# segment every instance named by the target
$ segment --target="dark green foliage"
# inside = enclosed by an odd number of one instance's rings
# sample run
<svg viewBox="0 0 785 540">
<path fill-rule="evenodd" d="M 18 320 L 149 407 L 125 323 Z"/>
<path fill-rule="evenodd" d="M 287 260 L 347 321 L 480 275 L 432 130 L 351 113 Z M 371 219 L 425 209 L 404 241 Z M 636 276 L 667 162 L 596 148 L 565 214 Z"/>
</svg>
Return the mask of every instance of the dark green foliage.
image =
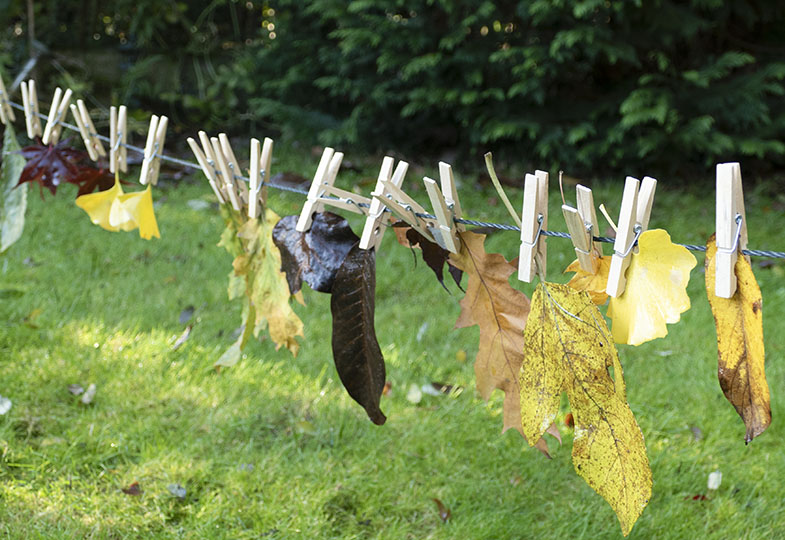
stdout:
<svg viewBox="0 0 785 540">
<path fill-rule="evenodd" d="M 263 3 L 220 0 L 211 3 L 114 0 L 86 16 L 111 16 L 113 36 L 82 21 L 83 34 L 101 33 L 104 48 L 121 34 L 137 62 L 124 77 L 129 92 L 150 102 L 167 102 L 187 119 L 227 129 L 243 121 L 278 129 L 307 143 L 347 144 L 362 150 L 396 149 L 410 155 L 436 155 L 448 150 L 472 153 L 471 164 L 479 152 L 491 149 L 524 166 L 561 167 L 573 174 L 620 172 L 658 174 L 706 167 L 717 161 L 742 160 L 746 171 L 757 165 L 759 173 L 785 162 L 785 3 L 708 0 L 631 2 L 544 0 L 515 1 L 399 0 L 384 3 L 368 0 L 270 0 Z M 77 19 L 77 10 L 50 0 L 41 3 L 40 16 Z"/>
</svg>

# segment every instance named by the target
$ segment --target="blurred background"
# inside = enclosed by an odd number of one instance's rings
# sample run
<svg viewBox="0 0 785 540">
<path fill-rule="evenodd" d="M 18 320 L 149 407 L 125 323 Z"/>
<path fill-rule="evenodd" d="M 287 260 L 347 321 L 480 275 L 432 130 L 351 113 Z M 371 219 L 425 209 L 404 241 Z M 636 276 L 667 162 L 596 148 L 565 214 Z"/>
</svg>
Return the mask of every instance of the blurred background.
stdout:
<svg viewBox="0 0 785 540">
<path fill-rule="evenodd" d="M 530 0 L 524 1 L 414 0 L 382 2 L 367 0 L 238 0 L 188 1 L 134 0 L 0 0 L 0 60 L 7 86 L 22 72 L 39 80 L 41 108 L 46 111 L 54 85 L 67 85 L 105 115 L 109 104 L 127 104 L 141 119 L 151 111 L 169 115 L 177 129 L 190 135 L 196 130 L 273 134 L 307 148 L 319 144 L 339 145 L 355 152 L 395 152 L 413 158 L 448 158 L 457 166 L 482 167 L 481 153 L 492 149 L 497 157 L 522 167 L 563 168 L 574 175 L 675 174 L 687 183 L 695 170 L 705 174 L 718 161 L 742 161 L 745 175 L 773 175 L 785 165 L 785 2 L 701 0 L 680 1 Z"/>
</svg>

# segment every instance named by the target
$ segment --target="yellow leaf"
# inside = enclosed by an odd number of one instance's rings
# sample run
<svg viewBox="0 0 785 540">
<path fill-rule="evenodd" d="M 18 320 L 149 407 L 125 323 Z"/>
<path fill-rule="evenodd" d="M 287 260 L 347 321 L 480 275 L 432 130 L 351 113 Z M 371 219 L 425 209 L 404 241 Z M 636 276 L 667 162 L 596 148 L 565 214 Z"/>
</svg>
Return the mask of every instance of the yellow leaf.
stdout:
<svg viewBox="0 0 785 540">
<path fill-rule="evenodd" d="M 140 237 L 144 239 L 150 239 L 153 237 L 160 238 L 160 234 L 154 212 L 151 190 L 151 186 L 149 184 L 144 191 L 125 194 L 118 197 L 126 213 L 131 216 L 139 230 Z"/>
<path fill-rule="evenodd" d="M 639 252 L 634 254 L 626 274 L 627 283 L 623 294 L 617 298 L 611 297 L 607 313 L 612 321 L 612 330 L 614 341 L 620 344 L 639 345 L 650 340 L 667 335 L 667 325 L 680 321 L 680 314 L 690 308 L 690 299 L 686 292 L 690 272 L 697 264 L 695 257 L 685 248 L 672 243 L 666 230 L 656 229 L 641 233 L 639 241 Z"/>
<path fill-rule="evenodd" d="M 706 284 L 707 294 L 715 320 L 718 345 L 718 374 L 720 385 L 726 397 L 744 421 L 746 428 L 745 441 L 749 442 L 764 431 L 771 424 L 771 414 L 769 388 L 766 380 L 764 362 L 765 358 L 762 319 L 762 297 L 750 264 L 745 257 L 739 255 L 735 267 L 737 288 L 733 297 L 728 299 L 715 296 L 715 256 L 717 251 L 715 238 L 713 234 L 707 245 L 706 262 Z"/>
<path fill-rule="evenodd" d="M 575 290 L 588 292 L 593 302 L 598 305 L 604 305 L 609 296 L 605 293 L 610 267 L 611 257 L 599 257 L 599 264 L 597 273 L 592 274 L 584 271 L 581 267 L 578 260 L 573 261 L 563 272 L 575 272 L 575 274 L 567 284 Z"/>
<path fill-rule="evenodd" d="M 485 236 L 470 232 L 462 232 L 460 236 L 462 245 L 460 254 L 450 254 L 450 264 L 464 271 L 468 277 L 466 293 L 460 303 L 462 311 L 454 327 L 458 328 L 480 325 L 480 342 L 475 364 L 476 385 L 480 394 L 487 401 L 494 389 L 501 389 L 505 394 L 503 406 L 503 432 L 512 427 L 522 433 L 520 404 L 519 373 L 523 358 L 523 331 L 529 311 L 529 297 L 509 286 L 509 278 L 517 269 L 500 254 L 486 254 L 484 246 Z M 547 455 L 547 446 L 539 434 L 534 440 L 538 449 Z"/>
<path fill-rule="evenodd" d="M 113 186 L 109 190 L 83 195 L 76 198 L 76 205 L 87 213 L 93 223 L 109 231 L 119 231 L 118 226 L 110 224 L 110 215 L 113 204 L 119 195 L 124 194 L 118 178 Z"/>
<path fill-rule="evenodd" d="M 614 344 L 602 315 L 585 292 L 578 292 L 566 285 L 540 283 L 534 293 L 525 332 L 524 362 L 520 378 L 522 423 L 527 440 L 537 440 L 558 412 L 562 390 L 567 393 L 575 424 L 572 458 L 576 472 L 611 505 L 618 518 L 624 535 L 628 534 L 650 499 L 652 480 L 643 437 L 627 402 L 622 370 Z"/>
</svg>

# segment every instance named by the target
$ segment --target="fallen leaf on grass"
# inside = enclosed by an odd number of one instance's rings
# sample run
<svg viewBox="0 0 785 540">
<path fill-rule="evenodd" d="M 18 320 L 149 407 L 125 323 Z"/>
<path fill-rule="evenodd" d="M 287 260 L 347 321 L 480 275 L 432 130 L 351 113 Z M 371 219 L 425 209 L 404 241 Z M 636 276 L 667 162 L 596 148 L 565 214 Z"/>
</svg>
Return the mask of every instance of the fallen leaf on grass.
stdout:
<svg viewBox="0 0 785 540">
<path fill-rule="evenodd" d="M 24 325 L 32 329 L 39 329 L 40 327 L 37 320 L 44 311 L 40 308 L 34 308 L 28 315 L 24 317 L 23 322 Z"/>
<path fill-rule="evenodd" d="M 93 400 L 95 396 L 97 389 L 96 385 L 91 383 L 86 390 L 82 396 L 80 402 L 88 406 Z"/>
<path fill-rule="evenodd" d="M 193 324 L 189 324 L 184 330 L 182 334 L 176 340 L 171 349 L 172 352 L 177 351 L 188 339 L 190 335 L 191 331 L 193 327 Z"/>
<path fill-rule="evenodd" d="M 182 486 L 178 483 L 172 483 L 167 486 L 167 489 L 172 495 L 181 500 L 184 500 L 187 494 L 186 488 Z"/>
<path fill-rule="evenodd" d="M 386 381 L 383 388 L 382 393 L 382 395 L 386 396 L 390 396 L 392 391 L 392 384 L 390 381 Z"/>
<path fill-rule="evenodd" d="M 7 397 L 0 396 L 0 415 L 4 415 L 8 413 L 12 407 L 12 403 L 10 399 L 6 398 Z"/>
<path fill-rule="evenodd" d="M 84 388 L 79 384 L 70 384 L 68 387 L 68 391 L 74 395 L 79 396 L 77 395 L 81 395 L 84 391 Z"/>
<path fill-rule="evenodd" d="M 736 263 L 737 290 L 731 299 L 722 298 L 714 296 L 716 275 L 715 266 L 716 242 L 713 234 L 707 245 L 706 262 L 706 284 L 707 294 L 715 321 L 718 347 L 718 379 L 726 398 L 734 407 L 746 426 L 745 442 L 749 442 L 767 429 L 771 422 L 770 394 L 765 374 L 765 356 L 762 320 L 762 296 L 749 263 L 745 257 L 739 256 Z"/>
<path fill-rule="evenodd" d="M 444 522 L 447 522 L 451 517 L 451 513 L 450 509 L 445 506 L 439 499 L 433 498 L 434 503 L 436 504 L 440 519 Z"/>
<path fill-rule="evenodd" d="M 194 305 L 189 305 L 182 310 L 179 316 L 179 324 L 186 324 L 192 317 L 195 311 Z"/>
<path fill-rule="evenodd" d="M 121 488 L 121 491 L 127 495 L 134 496 L 140 496 L 143 492 L 138 482 L 136 481 L 125 488 Z"/>
</svg>

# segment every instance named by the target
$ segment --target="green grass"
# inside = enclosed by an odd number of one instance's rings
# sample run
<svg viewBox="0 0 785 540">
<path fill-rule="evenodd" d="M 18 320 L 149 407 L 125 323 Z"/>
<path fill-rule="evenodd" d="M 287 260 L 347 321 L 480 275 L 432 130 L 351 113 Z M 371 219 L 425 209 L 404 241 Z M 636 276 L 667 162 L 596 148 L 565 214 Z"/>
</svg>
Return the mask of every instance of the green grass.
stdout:
<svg viewBox="0 0 785 540">
<path fill-rule="evenodd" d="M 206 182 L 199 179 L 155 190 L 162 240 L 141 241 L 135 233 L 110 233 L 91 225 L 86 215 L 74 206 L 68 189 L 43 202 L 32 191 L 24 238 L 0 260 L 0 391 L 14 402 L 9 414 L 0 417 L 0 536 L 14 538 L 383 538 L 388 539 L 621 538 L 620 528 L 609 506 L 574 473 L 570 459 L 571 433 L 566 428 L 562 447 L 551 439 L 552 461 L 525 447 L 518 433 L 501 434 L 501 394 L 486 404 L 474 392 L 472 362 L 477 349 L 478 329 L 452 330 L 461 293 L 446 294 L 421 261 L 413 268 L 411 252 L 397 245 L 389 231 L 377 260 L 377 330 L 393 392 L 381 402 L 389 422 L 377 428 L 343 391 L 331 362 L 329 296 L 306 290 L 307 307 L 294 307 L 305 323 L 307 337 L 297 358 L 265 341 L 250 344 L 239 366 L 217 373 L 211 365 L 230 344 L 240 323 L 241 301 L 228 302 L 225 288 L 232 259 L 216 244 L 223 225 L 216 208 L 195 212 L 186 202 L 194 199 L 213 200 Z M 704 293 L 701 255 L 689 286 L 693 306 L 665 338 L 637 347 L 620 347 L 631 406 L 644 433 L 654 476 L 653 498 L 629 538 L 773 538 L 785 535 L 785 460 L 783 456 L 783 345 L 779 338 L 785 311 L 785 273 L 781 264 L 755 268 L 764 296 L 764 320 L 774 423 L 762 437 L 745 447 L 743 424 L 721 393 L 716 377 L 716 348 L 712 317 Z M 702 244 L 713 229 L 714 192 L 670 187 L 665 179 L 656 197 L 651 227 L 667 227 L 676 241 Z M 784 250 L 782 201 L 764 187 L 746 193 L 751 246 Z M 466 183 L 461 188 L 463 208 L 469 218 L 510 221 L 492 192 Z M 416 406 L 405 399 L 409 385 L 440 381 L 464 386 L 465 391 L 446 397 L 426 397 Z M 548 276 L 563 281 L 560 271 L 572 260 L 568 240 L 549 240 Z M 188 304 L 197 307 L 192 335 L 181 349 L 171 352 L 172 341 L 184 330 L 177 317 Z M 298 212 L 304 198 L 272 191 L 270 205 L 281 215 Z M 488 239 L 489 248 L 514 258 L 519 247 L 515 233 L 500 233 Z M 595 199 L 618 213 L 622 185 L 595 185 Z M 67 390 L 70 383 L 98 385 L 95 401 L 87 407 Z M 722 487 L 707 501 L 693 501 L 692 496 L 706 492 L 707 475 L 718 468 L 723 472 Z M 338 177 L 342 187 L 358 184 L 368 193 L 375 171 L 365 173 Z M 276 170 L 294 169 L 310 175 L 315 164 L 294 154 Z M 566 230 L 559 213 L 556 191 L 551 193 L 551 229 Z M 453 512 L 450 521 L 442 523 L 432 498 L 439 498 Z M 186 486 L 187 496 L 179 501 L 166 488 L 174 482 Z M 120 491 L 137 480 L 145 493 L 135 498 Z M 424 190 L 414 189 L 416 172 L 407 181 L 411 194 L 425 202 Z M 516 207 L 520 204 L 520 191 L 510 193 Z M 691 428 L 699 428 L 703 437 L 696 441 Z"/>
</svg>

